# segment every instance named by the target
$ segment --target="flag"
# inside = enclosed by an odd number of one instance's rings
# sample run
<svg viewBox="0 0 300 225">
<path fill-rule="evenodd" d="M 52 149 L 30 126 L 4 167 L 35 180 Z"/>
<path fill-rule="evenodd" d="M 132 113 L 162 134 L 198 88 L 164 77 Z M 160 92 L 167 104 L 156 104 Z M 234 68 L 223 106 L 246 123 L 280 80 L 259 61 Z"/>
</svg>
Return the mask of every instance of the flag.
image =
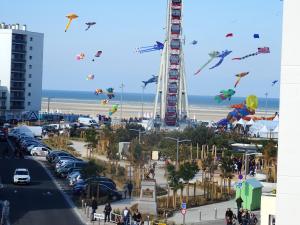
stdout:
<svg viewBox="0 0 300 225">
<path fill-rule="evenodd" d="M 233 33 L 229 33 L 225 35 L 227 36 L 225 37 L 233 37 Z"/>
<path fill-rule="evenodd" d="M 260 38 L 259 34 L 254 34 L 253 37 L 256 38 Z"/>
<path fill-rule="evenodd" d="M 270 51 L 269 47 L 264 47 L 262 48 L 258 48 L 258 53 L 262 53 L 262 54 L 266 53 L 270 53 Z"/>
</svg>

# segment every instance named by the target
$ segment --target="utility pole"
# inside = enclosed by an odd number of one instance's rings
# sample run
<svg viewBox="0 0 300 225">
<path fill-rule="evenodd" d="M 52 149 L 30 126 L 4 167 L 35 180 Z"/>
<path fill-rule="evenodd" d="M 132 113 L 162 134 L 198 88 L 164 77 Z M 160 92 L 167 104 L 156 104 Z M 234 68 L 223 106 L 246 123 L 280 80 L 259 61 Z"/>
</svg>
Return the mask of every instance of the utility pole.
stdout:
<svg viewBox="0 0 300 225">
<path fill-rule="evenodd" d="M 140 86 L 142 87 L 142 110 L 141 108 L 142 119 L 143 121 L 144 115 L 143 117 L 144 113 L 144 94 L 145 86 L 144 85 Z"/>
<path fill-rule="evenodd" d="M 125 86 L 123 82 L 122 82 L 120 87 L 121 89 L 121 106 L 120 119 L 120 123 L 122 121 L 123 117 L 123 94 L 124 86 Z"/>
<path fill-rule="evenodd" d="M 47 112 L 49 115 L 50 109 L 50 97 L 48 97 L 47 106 Z"/>
<path fill-rule="evenodd" d="M 268 92 L 266 92 L 265 95 L 266 96 L 265 101 L 265 118 L 267 115 L 267 111 L 268 97 Z"/>
</svg>

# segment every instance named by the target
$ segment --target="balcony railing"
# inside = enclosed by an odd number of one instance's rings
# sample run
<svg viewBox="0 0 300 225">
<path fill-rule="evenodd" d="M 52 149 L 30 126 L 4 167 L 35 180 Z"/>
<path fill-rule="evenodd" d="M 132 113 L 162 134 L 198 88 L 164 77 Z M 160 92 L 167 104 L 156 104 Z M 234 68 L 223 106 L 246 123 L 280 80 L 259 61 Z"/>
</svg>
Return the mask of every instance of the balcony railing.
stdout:
<svg viewBox="0 0 300 225">
<path fill-rule="evenodd" d="M 10 109 L 15 110 L 23 110 L 25 107 L 22 105 L 14 105 L 16 106 L 12 105 L 11 104 Z"/>
<path fill-rule="evenodd" d="M 12 67 L 11 72 L 21 72 L 25 73 L 26 71 L 26 69 L 24 68 L 13 68 Z"/>
<path fill-rule="evenodd" d="M 26 53 L 26 49 L 17 49 L 13 48 L 12 51 L 14 53 L 24 53 L 25 54 Z"/>
<path fill-rule="evenodd" d="M 25 82 L 25 77 L 11 77 L 11 81 L 20 82 Z"/>
<path fill-rule="evenodd" d="M 26 44 L 27 42 L 27 40 L 25 39 L 19 39 L 13 38 L 12 41 L 13 43 L 18 44 Z"/>
<path fill-rule="evenodd" d="M 25 97 L 23 96 L 11 96 L 11 101 L 20 100 L 25 100 Z"/>
<path fill-rule="evenodd" d="M 25 90 L 25 87 L 11 87 L 11 90 L 19 90 L 22 91 L 20 90 Z"/>
<path fill-rule="evenodd" d="M 26 63 L 26 59 L 24 59 L 12 58 L 12 62 L 15 63 Z"/>
</svg>

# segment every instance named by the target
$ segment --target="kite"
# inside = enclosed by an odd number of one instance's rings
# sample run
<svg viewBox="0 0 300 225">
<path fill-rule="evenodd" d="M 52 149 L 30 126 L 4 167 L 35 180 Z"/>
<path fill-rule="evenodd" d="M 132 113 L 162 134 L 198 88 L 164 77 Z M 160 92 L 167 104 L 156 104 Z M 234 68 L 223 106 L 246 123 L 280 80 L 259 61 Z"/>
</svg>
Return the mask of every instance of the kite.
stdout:
<svg viewBox="0 0 300 225">
<path fill-rule="evenodd" d="M 96 57 L 97 57 L 97 58 L 101 56 L 102 52 L 103 51 L 97 51 L 95 55 L 93 56 Z M 94 61 L 95 61 L 95 59 L 91 60 Z"/>
<path fill-rule="evenodd" d="M 144 83 L 144 87 L 148 86 L 146 85 L 152 83 L 157 83 L 158 81 L 158 76 L 152 75 L 152 77 L 146 81 L 141 81 Z"/>
<path fill-rule="evenodd" d="M 136 51 L 141 54 L 143 53 L 150 52 L 154 51 L 161 50 L 164 48 L 164 44 L 160 42 L 156 41 L 156 44 L 155 45 L 142 47 L 137 48 L 137 50 Z"/>
<path fill-rule="evenodd" d="M 234 75 L 237 77 L 238 77 L 236 83 L 235 82 L 234 88 L 236 88 L 236 87 L 239 83 L 242 77 L 244 77 L 248 75 L 250 73 L 248 72 L 243 72 L 238 74 Z"/>
<path fill-rule="evenodd" d="M 77 54 L 76 57 L 77 60 L 83 60 L 85 58 L 85 54 L 83 53 L 79 53 L 81 54 Z"/>
<path fill-rule="evenodd" d="M 88 27 L 84 30 L 87 31 L 89 29 L 91 29 L 89 28 L 97 23 L 95 22 L 89 22 L 85 23 Z"/>
<path fill-rule="evenodd" d="M 246 55 L 247 56 L 233 58 L 232 60 L 241 60 L 245 59 L 249 57 L 255 56 L 261 54 L 265 54 L 270 53 L 270 51 L 269 47 L 261 47 L 263 48 L 258 48 L 258 51 L 254 53 Z"/>
<path fill-rule="evenodd" d="M 208 54 L 210 57 L 210 59 L 198 70 L 193 74 L 196 75 L 201 72 L 201 70 L 205 68 L 208 64 L 212 62 L 213 60 L 214 59 L 218 57 L 220 53 L 218 51 L 214 51 Z"/>
<path fill-rule="evenodd" d="M 229 33 L 225 35 L 227 36 L 225 37 L 233 37 L 233 33 Z"/>
<path fill-rule="evenodd" d="M 197 40 L 193 40 L 190 44 L 195 45 L 199 42 Z"/>
<path fill-rule="evenodd" d="M 92 80 L 96 77 L 92 74 L 91 74 L 89 75 L 88 75 L 86 79 L 88 80 Z"/>
<path fill-rule="evenodd" d="M 76 14 L 72 13 L 70 14 L 69 14 L 66 16 L 69 20 L 66 26 L 65 31 L 65 33 L 68 29 L 73 19 L 79 18 L 78 17 Z"/>
<path fill-rule="evenodd" d="M 234 110 L 228 113 L 227 117 L 223 119 L 222 119 L 218 122 L 217 123 L 218 126 L 222 126 L 223 127 L 233 123 L 234 122 L 240 120 L 240 119 L 248 116 L 249 115 L 254 115 L 256 110 L 258 106 L 258 99 L 255 95 L 251 95 L 247 97 L 245 102 L 240 104 L 233 105 L 230 107 L 235 109 Z"/>
<path fill-rule="evenodd" d="M 95 92 L 96 95 L 103 94 L 103 90 L 101 89 L 96 89 Z"/>
<path fill-rule="evenodd" d="M 109 100 L 107 99 L 105 99 L 100 102 L 102 103 L 100 104 L 105 105 L 109 103 Z"/>
<path fill-rule="evenodd" d="M 208 69 L 212 69 L 219 66 L 220 65 L 221 65 L 225 57 L 229 55 L 231 52 L 232 54 L 232 51 L 224 50 L 226 51 L 221 51 L 223 52 L 216 57 L 220 58 L 219 62 L 212 67 Z"/>
<path fill-rule="evenodd" d="M 118 109 L 118 104 L 114 105 L 113 105 L 111 109 L 109 111 L 109 116 L 112 116 Z"/>
<path fill-rule="evenodd" d="M 272 86 L 274 86 L 278 81 L 279 80 L 276 80 L 272 81 Z"/>
<path fill-rule="evenodd" d="M 254 34 L 253 37 L 258 39 L 259 38 L 260 38 L 259 34 Z"/>
<path fill-rule="evenodd" d="M 230 101 L 232 96 L 236 93 L 235 92 L 233 89 L 227 89 L 229 90 L 224 90 L 220 91 L 220 94 L 216 96 L 215 97 L 214 99 L 219 103 L 223 101 L 224 100 L 228 99 Z"/>
<path fill-rule="evenodd" d="M 114 89 L 112 88 L 107 88 L 106 90 L 107 92 L 106 93 L 108 98 L 111 99 L 115 97 L 114 92 L 113 93 Z"/>
</svg>

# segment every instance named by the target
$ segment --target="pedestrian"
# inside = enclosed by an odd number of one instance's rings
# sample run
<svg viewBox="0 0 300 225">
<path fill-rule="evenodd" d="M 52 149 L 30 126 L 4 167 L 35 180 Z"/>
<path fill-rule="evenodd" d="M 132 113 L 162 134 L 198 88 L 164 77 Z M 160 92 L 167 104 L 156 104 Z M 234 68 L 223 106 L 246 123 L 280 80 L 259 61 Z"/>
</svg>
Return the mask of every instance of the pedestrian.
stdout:
<svg viewBox="0 0 300 225">
<path fill-rule="evenodd" d="M 250 220 L 249 225 L 256 225 L 258 222 L 258 220 L 255 214 L 254 213 L 250 213 Z"/>
<path fill-rule="evenodd" d="M 123 217 L 124 225 L 129 225 L 130 221 L 130 212 L 128 208 L 126 206 L 125 209 L 123 211 Z"/>
<path fill-rule="evenodd" d="M 116 224 L 119 225 L 123 225 L 123 223 L 121 217 L 122 216 L 117 216 L 116 219 Z"/>
<path fill-rule="evenodd" d="M 127 197 L 128 185 L 126 182 L 123 187 L 124 195 L 125 200 Z"/>
<path fill-rule="evenodd" d="M 231 209 L 229 208 L 228 208 L 225 214 L 225 218 L 226 222 L 227 225 L 232 225 L 233 213 Z"/>
<path fill-rule="evenodd" d="M 92 197 L 91 208 L 92 206 L 92 213 L 91 220 L 94 221 L 95 221 L 94 214 L 95 214 L 98 207 L 98 204 L 95 198 L 96 197 Z"/>
<path fill-rule="evenodd" d="M 237 208 L 238 213 L 242 207 L 242 205 L 243 201 L 241 197 L 238 197 L 236 200 Z"/>
<path fill-rule="evenodd" d="M 138 210 L 137 208 L 132 217 L 134 222 L 134 225 L 140 225 L 141 223 L 142 218 L 141 214 Z"/>
<path fill-rule="evenodd" d="M 107 203 L 105 206 L 104 210 L 105 218 L 105 222 L 108 221 L 106 222 L 110 222 L 110 214 L 112 210 L 110 203 Z"/>
<path fill-rule="evenodd" d="M 237 215 L 237 219 L 239 224 L 242 224 L 242 218 L 243 210 L 244 209 L 240 208 Z"/>
<path fill-rule="evenodd" d="M 133 185 L 131 181 L 130 181 L 127 186 L 129 198 L 131 199 L 132 189 L 133 191 Z"/>
</svg>

